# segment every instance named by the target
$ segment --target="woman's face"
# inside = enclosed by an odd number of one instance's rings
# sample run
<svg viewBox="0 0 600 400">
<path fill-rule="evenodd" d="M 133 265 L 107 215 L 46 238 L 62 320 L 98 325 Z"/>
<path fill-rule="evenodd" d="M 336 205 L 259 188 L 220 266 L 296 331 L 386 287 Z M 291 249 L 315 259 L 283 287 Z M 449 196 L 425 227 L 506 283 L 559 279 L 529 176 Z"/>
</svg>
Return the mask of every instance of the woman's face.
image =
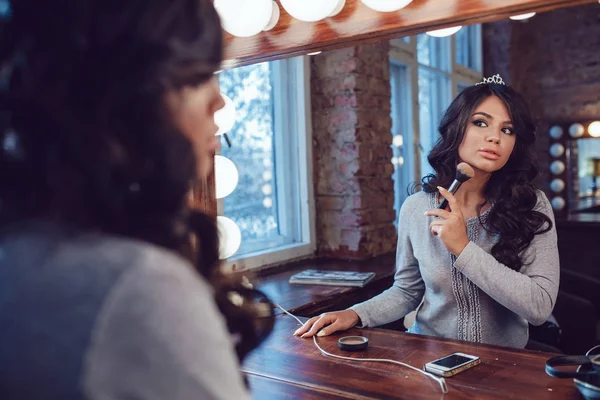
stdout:
<svg viewBox="0 0 600 400">
<path fill-rule="evenodd" d="M 173 116 L 176 125 L 192 144 L 196 160 L 196 174 L 198 178 L 206 178 L 212 170 L 215 150 L 219 147 L 218 137 L 215 135 L 218 129 L 214 121 L 214 114 L 225 105 L 219 91 L 216 78 L 212 79 L 198 86 L 184 88 L 178 91 L 169 93 L 167 97 L 167 104 Z"/>
<path fill-rule="evenodd" d="M 459 147 L 458 152 L 460 160 L 469 164 L 475 169 L 488 174 L 500 170 L 508 161 L 515 145 L 516 137 L 509 113 L 504 103 L 497 96 L 490 96 L 481 103 L 472 114 L 462 142 Z"/>
</svg>

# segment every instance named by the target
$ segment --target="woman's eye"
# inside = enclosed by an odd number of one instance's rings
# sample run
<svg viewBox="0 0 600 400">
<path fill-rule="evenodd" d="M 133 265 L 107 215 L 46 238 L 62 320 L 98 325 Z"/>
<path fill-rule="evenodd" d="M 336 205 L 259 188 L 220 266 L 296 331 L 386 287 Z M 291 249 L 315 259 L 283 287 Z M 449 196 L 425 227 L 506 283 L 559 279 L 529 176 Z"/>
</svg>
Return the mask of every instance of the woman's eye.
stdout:
<svg viewBox="0 0 600 400">
<path fill-rule="evenodd" d="M 473 120 L 473 124 L 476 126 L 481 127 L 486 127 L 488 126 L 486 122 L 482 120 L 476 120 L 474 122 Z"/>
<path fill-rule="evenodd" d="M 504 128 L 503 127 L 502 132 L 508 135 L 510 135 L 514 134 L 514 132 L 512 128 Z"/>
</svg>

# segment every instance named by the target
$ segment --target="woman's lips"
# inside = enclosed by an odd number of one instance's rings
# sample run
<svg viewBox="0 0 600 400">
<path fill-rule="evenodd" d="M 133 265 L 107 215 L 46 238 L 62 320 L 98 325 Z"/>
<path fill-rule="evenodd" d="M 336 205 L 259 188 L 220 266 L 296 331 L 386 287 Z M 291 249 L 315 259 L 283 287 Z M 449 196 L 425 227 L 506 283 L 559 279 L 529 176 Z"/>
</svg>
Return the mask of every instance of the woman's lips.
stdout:
<svg viewBox="0 0 600 400">
<path fill-rule="evenodd" d="M 501 157 L 496 153 L 488 150 L 480 150 L 479 153 L 485 158 L 491 160 L 497 160 Z"/>
</svg>

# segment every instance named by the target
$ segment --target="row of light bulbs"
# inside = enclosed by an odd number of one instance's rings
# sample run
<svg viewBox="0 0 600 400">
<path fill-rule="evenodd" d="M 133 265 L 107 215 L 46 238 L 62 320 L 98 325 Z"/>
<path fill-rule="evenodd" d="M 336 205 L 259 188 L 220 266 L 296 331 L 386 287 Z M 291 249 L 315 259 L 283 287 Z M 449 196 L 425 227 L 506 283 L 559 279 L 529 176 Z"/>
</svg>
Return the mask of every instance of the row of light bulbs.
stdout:
<svg viewBox="0 0 600 400">
<path fill-rule="evenodd" d="M 222 199 L 231 194 L 237 186 L 239 181 L 239 172 L 233 161 L 228 158 L 221 155 L 215 155 L 214 160 L 215 186 L 217 199 Z M 233 220 L 224 216 L 217 216 L 217 226 L 220 238 L 219 247 L 219 259 L 226 259 L 234 255 L 239 249 L 241 245 L 241 230 Z M 230 131 L 234 126 L 236 119 L 236 111 L 233 101 L 227 96 L 221 93 L 224 103 L 224 107 L 217 111 L 214 116 L 214 121 L 218 128 L 216 135 L 222 135 Z"/>
<path fill-rule="evenodd" d="M 279 7 L 274 0 L 215 0 L 214 5 L 220 16 L 224 30 L 234 36 L 241 37 L 248 37 L 253 36 L 263 31 L 268 31 L 274 28 L 279 21 L 280 13 Z M 344 7 L 347 0 L 280 0 L 281 4 L 288 14 L 298 20 L 308 22 L 315 22 L 337 15 Z M 413 0 L 360 0 L 364 5 L 378 12 L 395 12 L 409 5 Z M 438 37 L 449 36 L 459 31 L 463 26 L 458 26 L 426 32 L 431 36 Z M 509 17 L 514 20 L 524 20 L 534 16 L 535 12 Z"/>
<path fill-rule="evenodd" d="M 566 189 L 565 181 L 559 177 L 564 173 L 566 169 L 565 158 L 565 146 L 558 142 L 552 144 L 549 149 L 549 154 L 556 159 L 552 161 L 549 168 L 551 173 L 554 177 L 550 183 L 550 190 L 557 194 L 551 200 L 551 204 L 554 210 L 559 211 L 563 210 L 566 206 L 566 202 L 562 192 Z M 586 127 L 580 123 L 573 123 L 568 128 L 568 133 L 572 138 L 577 139 L 583 137 L 586 132 Z M 587 127 L 587 132 L 591 138 L 600 138 L 600 120 L 591 122 Z M 549 130 L 549 136 L 557 142 L 565 133 L 562 126 L 558 125 L 553 125 Z"/>
</svg>

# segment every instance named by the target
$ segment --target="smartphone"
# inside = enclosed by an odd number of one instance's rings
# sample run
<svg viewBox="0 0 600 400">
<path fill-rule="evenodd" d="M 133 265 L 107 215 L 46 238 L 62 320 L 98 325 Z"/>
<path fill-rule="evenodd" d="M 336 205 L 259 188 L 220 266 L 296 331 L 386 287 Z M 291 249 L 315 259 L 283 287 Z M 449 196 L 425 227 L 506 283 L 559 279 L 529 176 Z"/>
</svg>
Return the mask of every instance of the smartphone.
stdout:
<svg viewBox="0 0 600 400">
<path fill-rule="evenodd" d="M 446 377 L 452 376 L 456 374 L 479 364 L 481 359 L 479 357 L 462 353 L 454 353 L 427 363 L 424 365 L 424 369 L 428 372 L 441 376 Z"/>
</svg>

